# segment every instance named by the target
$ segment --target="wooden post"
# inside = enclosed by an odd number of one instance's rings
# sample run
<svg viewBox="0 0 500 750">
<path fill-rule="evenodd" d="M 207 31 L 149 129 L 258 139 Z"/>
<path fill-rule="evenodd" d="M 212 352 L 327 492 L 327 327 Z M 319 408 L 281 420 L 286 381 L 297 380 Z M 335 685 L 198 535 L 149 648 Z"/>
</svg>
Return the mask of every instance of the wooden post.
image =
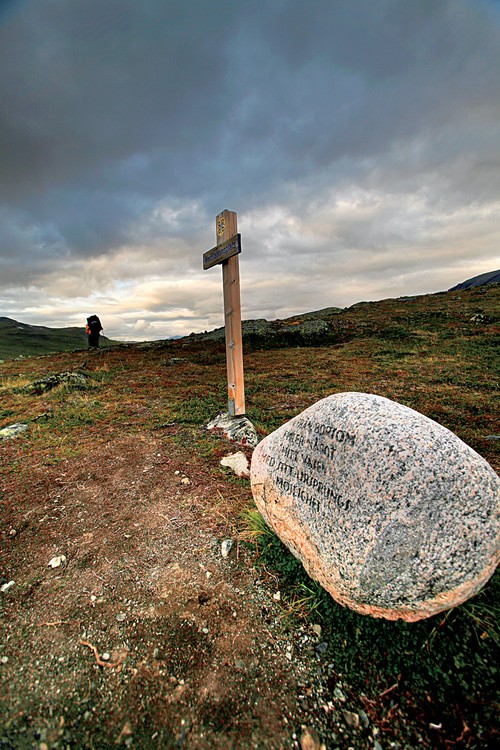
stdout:
<svg viewBox="0 0 500 750">
<path fill-rule="evenodd" d="M 203 269 L 207 269 L 222 263 L 223 290 L 228 390 L 228 413 L 232 417 L 245 415 L 245 404 L 242 343 L 239 262 L 238 255 L 241 251 L 241 238 L 237 231 L 237 216 L 235 212 L 225 210 L 216 216 L 216 237 L 217 245 L 203 255 Z"/>
<path fill-rule="evenodd" d="M 230 416 L 239 416 L 245 414 L 245 403 L 242 340 L 239 265 L 239 258 L 237 254 L 222 262 L 223 293 L 224 305 L 226 351 L 228 392 L 228 412 Z M 224 243 L 237 234 L 237 216 L 236 212 L 225 210 L 216 216 L 216 237 L 217 245 Z"/>
</svg>

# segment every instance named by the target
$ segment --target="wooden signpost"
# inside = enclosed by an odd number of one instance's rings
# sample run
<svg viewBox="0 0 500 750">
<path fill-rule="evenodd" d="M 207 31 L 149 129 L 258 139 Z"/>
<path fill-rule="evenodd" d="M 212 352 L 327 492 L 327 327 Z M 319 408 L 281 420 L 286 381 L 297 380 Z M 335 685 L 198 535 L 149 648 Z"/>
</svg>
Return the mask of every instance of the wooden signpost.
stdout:
<svg viewBox="0 0 500 750">
<path fill-rule="evenodd" d="M 238 256 L 241 251 L 241 237 L 237 231 L 237 213 L 225 210 L 216 216 L 216 235 L 217 245 L 203 255 L 203 269 L 208 269 L 218 264 L 222 264 L 224 310 L 228 391 L 228 412 L 231 417 L 245 415 L 245 404 L 242 343 L 239 262 Z"/>
</svg>

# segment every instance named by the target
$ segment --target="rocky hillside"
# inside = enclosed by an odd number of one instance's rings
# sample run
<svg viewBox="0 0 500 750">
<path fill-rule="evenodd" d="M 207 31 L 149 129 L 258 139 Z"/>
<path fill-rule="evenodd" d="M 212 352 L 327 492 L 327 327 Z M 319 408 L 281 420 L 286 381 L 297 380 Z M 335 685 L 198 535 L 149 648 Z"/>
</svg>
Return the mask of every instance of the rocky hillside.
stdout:
<svg viewBox="0 0 500 750">
<path fill-rule="evenodd" d="M 496 284 L 500 283 L 500 268 L 499 270 L 493 271 L 475 276 L 451 288 L 449 291 L 454 291 L 467 289 L 482 286 L 489 284 Z"/>
<path fill-rule="evenodd" d="M 418 329 L 441 330 L 443 326 L 452 327 L 458 319 L 466 326 L 486 325 L 500 321 L 498 298 L 500 294 L 500 284 L 491 284 L 484 286 L 477 286 L 458 294 L 453 291 L 359 303 L 344 309 L 331 307 L 281 320 L 269 321 L 263 319 L 242 321 L 243 338 L 246 349 L 266 349 L 302 346 L 321 346 L 325 344 L 343 344 L 360 337 L 370 337 L 389 340 L 408 340 L 415 337 Z M 197 341 L 207 340 L 224 341 L 224 327 L 208 332 L 191 334 L 187 339 Z"/>
</svg>

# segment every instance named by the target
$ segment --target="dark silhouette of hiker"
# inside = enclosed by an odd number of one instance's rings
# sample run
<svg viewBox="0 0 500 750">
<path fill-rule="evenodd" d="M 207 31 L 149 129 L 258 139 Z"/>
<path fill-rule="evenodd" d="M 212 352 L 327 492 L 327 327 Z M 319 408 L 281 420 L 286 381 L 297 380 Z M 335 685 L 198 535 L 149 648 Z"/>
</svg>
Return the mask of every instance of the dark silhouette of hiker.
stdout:
<svg viewBox="0 0 500 750">
<path fill-rule="evenodd" d="M 97 315 L 91 315 L 87 320 L 86 331 L 88 338 L 88 344 L 89 348 L 99 348 L 99 339 L 100 333 L 103 329 L 101 323 Z"/>
</svg>

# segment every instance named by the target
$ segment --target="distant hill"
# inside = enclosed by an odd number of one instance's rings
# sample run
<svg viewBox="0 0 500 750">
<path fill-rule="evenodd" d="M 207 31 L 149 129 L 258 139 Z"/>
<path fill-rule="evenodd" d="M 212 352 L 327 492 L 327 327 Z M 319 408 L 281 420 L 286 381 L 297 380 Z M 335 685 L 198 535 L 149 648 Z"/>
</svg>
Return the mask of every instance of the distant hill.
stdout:
<svg viewBox="0 0 500 750">
<path fill-rule="evenodd" d="M 478 275 L 467 280 L 451 288 L 449 291 L 455 291 L 468 289 L 488 284 L 496 283 L 500 283 L 500 269 L 498 270 L 489 272 Z"/>
<path fill-rule="evenodd" d="M 0 359 L 10 359 L 20 356 L 38 356 L 57 352 L 87 348 L 87 338 L 84 327 L 51 328 L 26 324 L 6 317 L 0 317 Z M 101 340 L 101 346 L 111 345 L 112 341 L 102 335 Z"/>
</svg>

